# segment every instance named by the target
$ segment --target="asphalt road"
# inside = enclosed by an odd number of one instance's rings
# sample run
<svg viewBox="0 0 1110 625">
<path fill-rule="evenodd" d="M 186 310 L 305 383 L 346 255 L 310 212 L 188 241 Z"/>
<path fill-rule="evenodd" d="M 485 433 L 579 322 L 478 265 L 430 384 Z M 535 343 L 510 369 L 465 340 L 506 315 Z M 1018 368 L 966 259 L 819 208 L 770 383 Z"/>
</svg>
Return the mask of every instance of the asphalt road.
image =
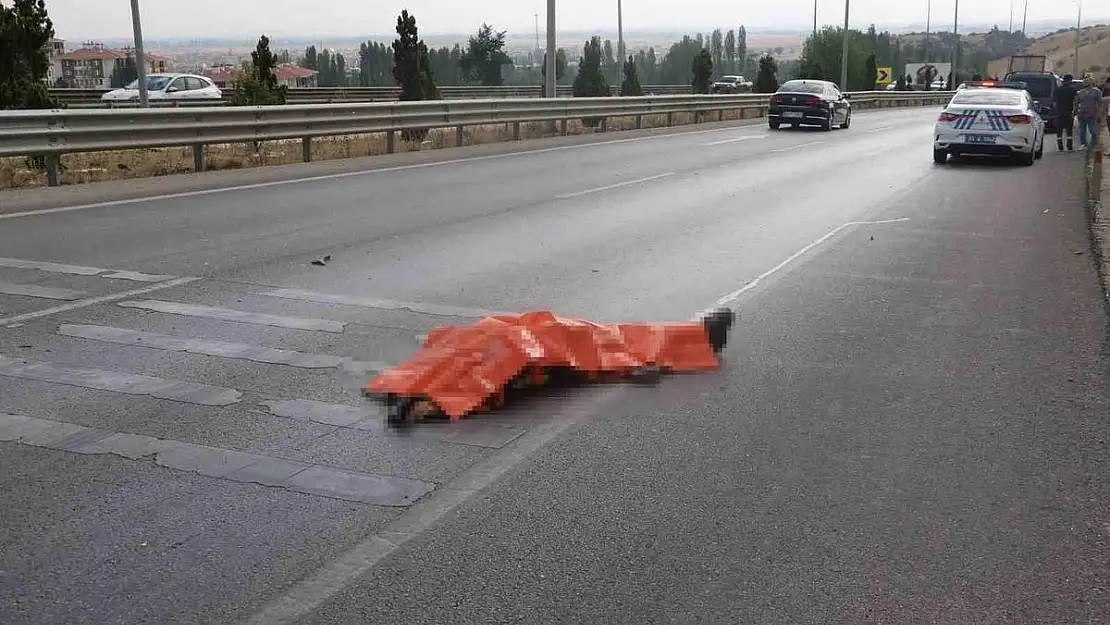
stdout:
<svg viewBox="0 0 1110 625">
<path fill-rule="evenodd" d="M 1106 321 L 1081 206 L 1081 155 L 1050 152 L 1033 168 L 969 163 L 938 167 L 929 158 L 930 109 L 859 114 L 848 131 L 769 131 L 762 125 L 705 128 L 693 133 L 619 135 L 597 142 L 396 165 L 370 173 L 138 201 L 73 196 L 85 209 L 0 219 L 0 597 L 0 623 L 717 623 L 1098 623 L 1110 610 L 1108 373 L 1103 345 Z M 357 392 L 374 371 L 407 357 L 428 328 L 502 310 L 548 309 L 604 321 L 685 319 L 722 300 L 742 316 L 720 372 L 666 379 L 656 387 L 597 387 L 445 426 L 392 434 Z M 29 209 L 50 204 L 23 194 Z"/>
</svg>

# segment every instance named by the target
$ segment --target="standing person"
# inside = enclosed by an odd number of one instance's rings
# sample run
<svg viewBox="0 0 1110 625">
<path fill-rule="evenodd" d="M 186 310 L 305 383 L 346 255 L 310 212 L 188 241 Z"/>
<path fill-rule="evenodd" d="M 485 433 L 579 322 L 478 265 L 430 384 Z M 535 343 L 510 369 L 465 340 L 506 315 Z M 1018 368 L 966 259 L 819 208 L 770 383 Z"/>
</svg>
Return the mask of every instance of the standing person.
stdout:
<svg viewBox="0 0 1110 625">
<path fill-rule="evenodd" d="M 1088 74 L 1084 79 L 1084 87 L 1075 96 L 1075 112 L 1079 125 L 1079 130 L 1081 145 L 1085 147 L 1098 145 L 1097 119 L 1102 99 L 1102 91 L 1095 86 L 1093 78 Z"/>
<path fill-rule="evenodd" d="M 1073 77 L 1070 73 L 1063 77 L 1063 83 L 1056 92 L 1055 103 L 1057 116 L 1056 125 L 1057 145 L 1059 152 L 1064 150 L 1063 136 L 1066 130 L 1067 138 L 1067 149 L 1070 151 L 1074 150 L 1074 111 L 1077 92 L 1073 84 Z"/>
</svg>

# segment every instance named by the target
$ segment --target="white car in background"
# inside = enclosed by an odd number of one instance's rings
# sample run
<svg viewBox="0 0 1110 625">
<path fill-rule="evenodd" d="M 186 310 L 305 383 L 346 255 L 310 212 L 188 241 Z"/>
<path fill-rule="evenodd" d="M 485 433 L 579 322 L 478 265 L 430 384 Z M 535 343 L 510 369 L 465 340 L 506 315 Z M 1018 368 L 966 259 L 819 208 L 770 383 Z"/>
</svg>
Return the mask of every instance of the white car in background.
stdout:
<svg viewBox="0 0 1110 625">
<path fill-rule="evenodd" d="M 947 162 L 949 156 L 990 156 L 1016 158 L 1021 165 L 1030 166 L 1043 156 L 1045 123 L 1037 111 L 1031 95 L 1018 84 L 993 83 L 989 86 L 980 86 L 973 83 L 955 94 L 935 123 L 933 148 L 934 162 L 940 164 Z"/>
<path fill-rule="evenodd" d="M 148 74 L 146 80 L 148 99 L 152 101 L 205 100 L 220 100 L 223 92 L 207 77 L 189 74 L 168 73 Z M 115 89 L 102 95 L 101 100 L 107 102 L 118 102 L 137 101 L 139 97 L 138 79 L 122 88 Z"/>
</svg>

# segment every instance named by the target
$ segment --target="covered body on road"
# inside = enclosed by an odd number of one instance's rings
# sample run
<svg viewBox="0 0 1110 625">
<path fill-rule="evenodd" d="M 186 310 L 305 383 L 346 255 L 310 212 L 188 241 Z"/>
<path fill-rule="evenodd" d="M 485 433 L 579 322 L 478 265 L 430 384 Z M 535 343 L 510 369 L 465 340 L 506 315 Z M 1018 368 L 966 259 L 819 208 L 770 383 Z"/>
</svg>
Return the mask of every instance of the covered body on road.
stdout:
<svg viewBox="0 0 1110 625">
<path fill-rule="evenodd" d="M 580 374 L 593 381 L 647 372 L 714 370 L 718 365 L 716 354 L 725 346 L 734 315 L 729 309 L 718 309 L 696 322 L 657 324 L 600 324 L 578 319 L 560 317 L 548 311 L 487 317 L 469 326 L 440 326 L 428 334 L 423 349 L 410 359 L 376 377 L 366 386 L 365 395 L 384 400 L 390 411 L 389 419 L 393 424 L 442 413 L 455 421 L 474 411 L 501 405 L 507 391 L 545 384 L 551 374 Z"/>
</svg>

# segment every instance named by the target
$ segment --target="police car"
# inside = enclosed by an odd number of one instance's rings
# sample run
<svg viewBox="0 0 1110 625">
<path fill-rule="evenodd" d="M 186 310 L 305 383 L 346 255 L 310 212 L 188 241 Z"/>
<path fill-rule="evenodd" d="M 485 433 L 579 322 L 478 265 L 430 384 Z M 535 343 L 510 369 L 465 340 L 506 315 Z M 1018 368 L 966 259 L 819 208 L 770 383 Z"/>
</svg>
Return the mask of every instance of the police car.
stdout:
<svg viewBox="0 0 1110 625">
<path fill-rule="evenodd" d="M 983 82 L 962 85 L 935 123 L 933 151 L 935 163 L 944 164 L 950 156 L 995 156 L 1015 158 L 1023 165 L 1030 166 L 1043 156 L 1045 122 L 1038 112 L 1032 98 L 1022 83 Z"/>
</svg>

